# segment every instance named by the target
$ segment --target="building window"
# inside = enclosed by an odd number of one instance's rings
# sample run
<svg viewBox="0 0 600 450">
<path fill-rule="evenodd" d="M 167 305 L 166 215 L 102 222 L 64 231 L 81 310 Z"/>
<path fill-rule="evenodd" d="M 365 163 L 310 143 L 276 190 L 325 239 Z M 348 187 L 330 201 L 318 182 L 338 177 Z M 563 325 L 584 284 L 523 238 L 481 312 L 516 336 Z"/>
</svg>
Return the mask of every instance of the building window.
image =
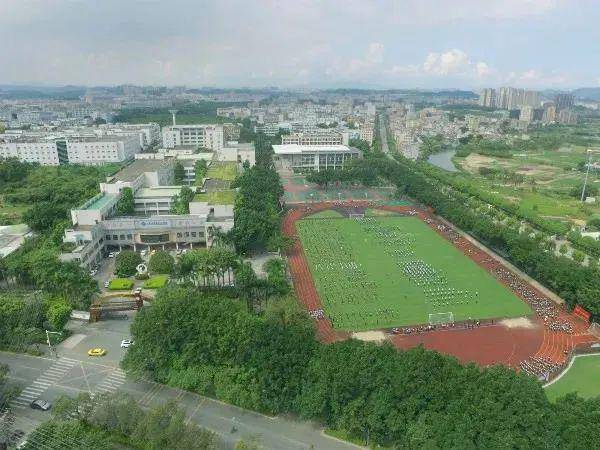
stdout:
<svg viewBox="0 0 600 450">
<path fill-rule="evenodd" d="M 133 234 L 129 234 L 128 233 L 127 238 L 131 240 L 133 238 L 132 235 Z"/>
<path fill-rule="evenodd" d="M 195 232 L 191 232 L 191 236 L 194 237 L 196 237 L 197 233 Z"/>
<path fill-rule="evenodd" d="M 182 237 L 182 233 L 180 232 L 177 233 L 177 238 L 181 238 Z"/>
<path fill-rule="evenodd" d="M 189 232 L 185 232 L 185 237 L 189 237 L 190 233 L 189 235 Z"/>
<path fill-rule="evenodd" d="M 120 236 L 120 240 L 125 240 L 125 235 L 121 234 Z"/>
<path fill-rule="evenodd" d="M 113 240 L 118 240 L 118 236 L 117 235 L 113 235 Z"/>
<path fill-rule="evenodd" d="M 111 235 L 106 235 L 106 240 L 111 240 Z"/>
</svg>

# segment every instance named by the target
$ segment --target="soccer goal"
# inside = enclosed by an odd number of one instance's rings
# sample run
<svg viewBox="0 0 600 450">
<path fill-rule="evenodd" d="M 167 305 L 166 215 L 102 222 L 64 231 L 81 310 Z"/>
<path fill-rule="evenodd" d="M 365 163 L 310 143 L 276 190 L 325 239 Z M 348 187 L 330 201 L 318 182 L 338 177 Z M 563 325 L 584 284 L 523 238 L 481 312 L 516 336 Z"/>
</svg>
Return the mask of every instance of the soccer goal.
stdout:
<svg viewBox="0 0 600 450">
<path fill-rule="evenodd" d="M 349 218 L 354 219 L 361 219 L 365 217 L 364 213 L 349 213 Z"/>
<path fill-rule="evenodd" d="M 594 322 L 593 321 L 588 330 L 589 333 L 598 338 L 600 338 L 600 326 L 598 323 Z"/>
<path fill-rule="evenodd" d="M 429 313 L 429 325 L 441 325 L 450 324 L 454 323 L 454 317 L 452 312 L 445 312 L 441 313 Z"/>
</svg>

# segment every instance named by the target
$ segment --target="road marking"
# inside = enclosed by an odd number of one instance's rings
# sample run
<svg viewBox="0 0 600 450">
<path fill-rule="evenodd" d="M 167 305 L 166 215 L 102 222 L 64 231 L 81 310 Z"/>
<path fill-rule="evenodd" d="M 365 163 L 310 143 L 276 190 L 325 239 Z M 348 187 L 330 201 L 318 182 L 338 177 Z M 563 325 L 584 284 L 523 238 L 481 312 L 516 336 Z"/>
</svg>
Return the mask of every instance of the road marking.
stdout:
<svg viewBox="0 0 600 450">
<path fill-rule="evenodd" d="M 206 401 L 206 399 L 205 398 L 201 398 L 198 402 L 196 407 L 193 411 L 191 415 L 187 418 L 187 424 L 189 425 L 192 419 L 197 412 L 200 408 Z"/>
<path fill-rule="evenodd" d="M 66 374 L 77 362 L 77 361 L 67 358 L 63 358 L 54 361 L 52 365 L 37 378 L 28 386 L 23 389 L 19 396 L 11 401 L 11 406 L 20 407 L 28 406 L 33 400 L 40 397 L 41 394 L 47 390 L 47 388 L 54 384 Z"/>
<path fill-rule="evenodd" d="M 108 375 L 100 384 L 96 386 L 96 391 L 101 393 L 114 392 L 126 381 L 125 373 L 120 369 L 116 369 Z"/>
</svg>

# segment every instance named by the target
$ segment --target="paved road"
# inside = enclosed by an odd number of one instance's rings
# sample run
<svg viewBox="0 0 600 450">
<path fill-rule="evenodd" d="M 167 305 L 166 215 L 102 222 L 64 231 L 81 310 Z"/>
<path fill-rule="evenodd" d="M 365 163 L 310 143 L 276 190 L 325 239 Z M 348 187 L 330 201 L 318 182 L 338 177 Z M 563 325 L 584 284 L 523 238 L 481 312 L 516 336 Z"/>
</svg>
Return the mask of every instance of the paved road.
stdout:
<svg viewBox="0 0 600 450">
<path fill-rule="evenodd" d="M 215 431 L 222 438 L 223 448 L 232 448 L 237 440 L 244 437 L 259 436 L 264 447 L 268 449 L 320 449 L 343 450 L 358 448 L 351 444 L 335 440 L 324 435 L 320 426 L 281 417 L 269 417 L 195 394 L 148 381 L 129 381 L 118 365 L 124 351 L 119 348 L 120 339 L 128 337 L 128 320 L 115 320 L 92 324 L 72 325 L 74 334 L 58 348 L 58 358 L 49 355 L 41 357 L 0 352 L 0 363 L 8 364 L 11 370 L 9 376 L 10 381 L 24 388 L 22 394 L 12 403 L 16 417 L 15 428 L 29 432 L 39 423 L 49 418 L 49 413 L 31 410 L 28 405 L 34 398 L 42 398 L 51 401 L 64 394 L 73 395 L 83 392 L 124 392 L 130 394 L 144 407 L 160 404 L 170 399 L 175 399 L 191 421 Z M 99 359 L 86 356 L 86 349 L 101 345 L 109 350 L 107 356 Z M 236 419 L 238 432 L 231 434 L 232 418 Z"/>
<path fill-rule="evenodd" d="M 387 137 L 387 130 L 386 119 L 385 114 L 381 113 L 380 112 L 379 119 L 379 124 L 380 136 L 382 151 L 385 155 L 389 153 L 389 149 Z"/>
</svg>

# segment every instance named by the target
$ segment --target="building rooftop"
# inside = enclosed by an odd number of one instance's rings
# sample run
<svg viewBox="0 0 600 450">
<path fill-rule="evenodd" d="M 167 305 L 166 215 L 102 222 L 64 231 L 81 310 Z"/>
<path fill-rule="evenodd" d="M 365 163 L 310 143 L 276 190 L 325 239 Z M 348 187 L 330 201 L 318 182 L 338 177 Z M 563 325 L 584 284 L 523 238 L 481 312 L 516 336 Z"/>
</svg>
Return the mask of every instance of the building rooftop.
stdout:
<svg viewBox="0 0 600 450">
<path fill-rule="evenodd" d="M 83 210 L 99 210 L 116 199 L 118 195 L 104 193 L 100 193 L 90 199 L 84 203 L 81 207 L 76 209 Z"/>
<path fill-rule="evenodd" d="M 170 161 L 161 159 L 160 160 L 154 159 L 136 159 L 130 164 L 123 168 L 113 176 L 113 181 L 132 182 L 145 172 L 150 172 L 159 170 L 171 164 Z"/>
<path fill-rule="evenodd" d="M 135 197 L 137 199 L 147 198 L 166 197 L 170 198 L 177 195 L 181 192 L 181 186 L 157 186 L 159 187 L 143 188 L 140 189 L 136 192 Z"/>
<path fill-rule="evenodd" d="M 313 153 L 321 153 L 334 152 L 338 153 L 343 152 L 358 152 L 358 149 L 344 145 L 309 145 L 287 144 L 282 144 L 280 145 L 273 145 L 274 153 L 277 154 L 290 154 Z"/>
<path fill-rule="evenodd" d="M 197 193 L 193 200 L 195 202 L 205 202 L 211 205 L 233 205 L 235 200 L 236 192 L 235 190 L 230 189 L 228 190 L 222 190 L 214 191 L 203 193 Z"/>
</svg>

